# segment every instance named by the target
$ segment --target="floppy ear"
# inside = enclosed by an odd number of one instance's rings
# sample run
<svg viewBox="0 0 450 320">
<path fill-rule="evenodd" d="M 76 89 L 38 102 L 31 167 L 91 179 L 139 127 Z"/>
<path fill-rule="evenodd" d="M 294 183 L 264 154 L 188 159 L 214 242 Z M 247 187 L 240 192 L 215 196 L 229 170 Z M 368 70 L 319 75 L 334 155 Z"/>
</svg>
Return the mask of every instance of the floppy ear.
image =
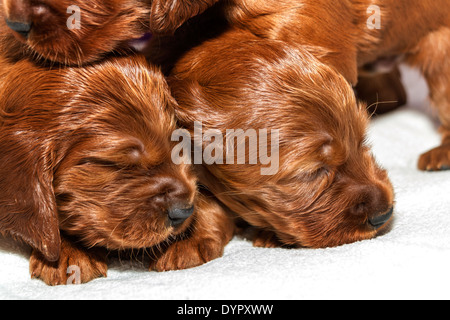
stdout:
<svg viewBox="0 0 450 320">
<path fill-rule="evenodd" d="M 150 27 L 153 32 L 159 34 L 171 34 L 189 19 L 202 13 L 207 9 L 220 0 L 154 0 L 152 4 L 150 19 Z"/>
<path fill-rule="evenodd" d="M 0 232 L 9 234 L 24 241 L 43 254 L 48 261 L 55 261 L 59 259 L 60 243 L 59 225 L 57 215 L 57 207 L 52 185 L 53 177 L 53 168 L 51 157 L 52 153 L 49 146 L 45 146 L 43 141 L 37 138 L 35 134 L 29 132 L 25 124 L 19 124 L 20 128 L 16 128 L 12 125 L 2 124 L 0 119 Z M 23 118 L 18 121 L 25 121 Z"/>
</svg>

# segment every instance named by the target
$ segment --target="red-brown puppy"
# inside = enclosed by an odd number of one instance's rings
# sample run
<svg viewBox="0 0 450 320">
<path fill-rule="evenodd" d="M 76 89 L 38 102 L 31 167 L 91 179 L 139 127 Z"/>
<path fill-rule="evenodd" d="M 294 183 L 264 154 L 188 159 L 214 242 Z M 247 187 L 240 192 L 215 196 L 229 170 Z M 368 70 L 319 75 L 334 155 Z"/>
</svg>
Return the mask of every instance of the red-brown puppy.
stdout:
<svg viewBox="0 0 450 320">
<path fill-rule="evenodd" d="M 169 270 L 193 267 L 220 256 L 224 246 L 232 236 L 233 228 L 223 209 L 211 199 L 197 193 L 195 176 L 190 166 L 174 164 L 171 159 L 172 144 L 170 137 L 175 128 L 173 109 L 177 104 L 171 97 L 166 81 L 158 69 L 151 67 L 140 57 L 116 58 L 91 66 L 81 68 L 41 69 L 25 59 L 12 65 L 0 56 L 0 231 L 26 242 L 34 249 L 30 261 L 31 274 L 52 285 L 67 283 L 68 267 L 74 265 L 81 269 L 81 281 L 85 282 L 106 274 L 105 252 L 101 249 L 118 250 L 154 247 L 152 251 L 156 252 L 154 268 L 158 270 Z"/>
<path fill-rule="evenodd" d="M 201 122 L 204 130 L 213 129 L 226 134 L 227 129 L 280 128 L 280 135 L 286 137 L 284 150 L 280 147 L 280 172 L 288 172 L 288 178 L 275 176 L 268 178 L 258 176 L 258 170 L 251 173 L 236 165 L 217 164 L 206 167 L 203 181 L 220 199 L 250 223 L 275 233 L 283 243 L 310 246 L 330 246 L 359 239 L 375 234 L 362 232 L 363 225 L 381 226 L 390 217 L 393 193 L 384 171 L 377 169 L 361 141 L 364 121 L 355 107 L 339 112 L 344 106 L 353 105 L 349 97 L 348 84 L 356 85 L 359 70 L 369 65 L 376 66 L 403 60 L 420 69 L 429 83 L 432 101 L 438 109 L 442 124 L 443 141 L 441 146 L 421 156 L 418 168 L 425 170 L 445 170 L 450 168 L 450 65 L 447 54 L 450 50 L 450 7 L 445 0 L 431 1 L 400 1 L 386 0 L 340 1 L 320 0 L 316 1 L 272 0 L 261 2 L 249 0 L 232 0 L 220 3 L 203 18 L 197 20 L 200 29 L 209 30 L 210 40 L 200 41 L 177 62 L 172 73 L 172 84 L 175 96 L 181 107 L 178 115 L 186 127 L 193 129 L 195 121 Z M 305 55 L 292 59 L 297 53 L 306 51 L 313 55 L 314 59 Z M 347 81 L 336 81 L 336 71 Z M 218 26 L 208 21 L 220 21 L 222 25 Z M 211 146 L 203 144 L 204 151 Z M 270 50 L 278 45 L 279 51 Z"/>
<path fill-rule="evenodd" d="M 363 105 L 358 104 L 350 84 L 334 69 L 316 59 L 322 52 L 296 49 L 282 41 L 256 38 L 253 34 L 240 30 L 230 30 L 216 39 L 208 41 L 190 51 L 175 66 L 169 83 L 178 102 L 177 116 L 194 138 L 196 154 L 200 142 L 203 150 L 203 170 L 200 179 L 224 204 L 250 224 L 265 230 L 254 244 L 269 246 L 278 244 L 319 248 L 339 245 L 373 237 L 388 226 L 393 212 L 394 193 L 386 172 L 377 165 L 365 140 L 368 117 Z M 231 133 L 241 131 L 235 139 Z M 203 132 L 203 139 L 198 139 L 199 131 Z"/>
</svg>

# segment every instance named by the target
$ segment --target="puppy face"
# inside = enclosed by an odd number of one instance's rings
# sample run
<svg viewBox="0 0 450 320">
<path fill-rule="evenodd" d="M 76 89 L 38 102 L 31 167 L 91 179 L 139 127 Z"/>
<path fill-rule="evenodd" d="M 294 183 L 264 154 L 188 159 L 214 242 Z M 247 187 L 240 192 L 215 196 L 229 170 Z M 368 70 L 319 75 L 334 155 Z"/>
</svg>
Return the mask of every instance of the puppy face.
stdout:
<svg viewBox="0 0 450 320">
<path fill-rule="evenodd" d="M 1 89 L 0 147 L 2 151 L 0 175 L 0 224 L 1 230 L 24 240 L 43 253 L 49 261 L 57 260 L 59 252 L 59 230 L 76 237 L 88 246 L 103 246 L 110 249 L 141 248 L 155 245 L 185 230 L 193 218 L 196 181 L 189 166 L 173 165 L 170 157 L 172 148 L 170 137 L 175 125 L 172 108 L 176 102 L 172 99 L 164 79 L 158 70 L 148 67 L 143 59 L 136 58 L 132 61 L 124 59 L 116 59 L 91 67 L 46 71 L 34 67 L 31 63 L 23 61 L 11 66 Z"/>
<path fill-rule="evenodd" d="M 89 246 L 102 246 L 114 250 L 151 247 L 185 230 L 187 225 L 181 217 L 173 217 L 177 212 L 192 215 L 196 190 L 195 179 L 189 168 L 172 165 L 166 150 L 170 148 L 168 141 L 162 141 L 156 136 L 150 136 L 150 141 L 143 142 L 133 136 L 114 136 L 114 132 L 109 132 L 107 136 L 94 136 L 79 144 L 64 160 L 55 175 L 55 193 L 59 211 L 61 229 L 71 235 L 77 236 L 82 235 L 83 242 Z M 107 144 L 100 142 L 106 138 Z"/>
<path fill-rule="evenodd" d="M 12 46 L 16 46 L 16 53 L 22 51 L 25 55 L 69 65 L 79 65 L 99 60 L 108 52 L 124 53 L 130 50 L 128 44 L 130 40 L 140 38 L 148 31 L 149 6 L 139 0 L 111 1 L 95 0 L 91 1 L 51 0 L 2 0 L 0 30 L 4 33 L 11 33 L 3 46 L 7 49 Z M 20 45 L 15 43 L 17 39 L 23 43 Z M 13 33 L 16 39 L 12 37 Z"/>
<path fill-rule="evenodd" d="M 298 51 L 281 42 L 256 40 L 237 31 L 205 44 L 195 49 L 176 66 L 170 83 L 179 105 L 178 116 L 186 127 L 193 129 L 193 121 L 201 121 L 205 129 L 219 130 L 225 137 L 227 129 L 279 130 L 279 170 L 271 176 L 261 176 L 261 165 L 221 164 L 205 165 L 202 180 L 219 199 L 251 224 L 275 232 L 282 242 L 289 245 L 312 247 L 329 247 L 373 237 L 386 226 L 392 215 L 394 197 L 392 187 L 386 172 L 377 165 L 365 140 L 365 133 L 368 120 L 365 108 L 357 103 L 351 87 L 335 70 L 321 63 L 306 51 Z M 247 143 L 245 159 L 249 159 L 249 148 Z M 219 55 L 228 58 L 216 60 Z"/>
</svg>

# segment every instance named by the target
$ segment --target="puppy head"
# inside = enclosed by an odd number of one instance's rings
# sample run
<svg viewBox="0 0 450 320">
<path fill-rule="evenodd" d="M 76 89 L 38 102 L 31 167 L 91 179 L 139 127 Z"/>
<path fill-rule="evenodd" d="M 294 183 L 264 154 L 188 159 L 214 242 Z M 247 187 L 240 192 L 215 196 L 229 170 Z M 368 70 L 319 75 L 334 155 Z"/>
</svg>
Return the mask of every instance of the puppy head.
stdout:
<svg viewBox="0 0 450 320">
<path fill-rule="evenodd" d="M 81 69 L 67 69 L 59 71 L 40 71 L 24 60 L 13 67 L 1 92 L 1 103 L 0 158 L 2 165 L 0 172 L 0 229 L 24 240 L 43 253 L 48 260 L 57 260 L 59 252 L 59 230 L 78 238 L 87 246 L 103 246 L 110 249 L 141 248 L 155 245 L 184 231 L 192 220 L 196 183 L 190 167 L 174 165 L 171 160 L 172 143 L 170 137 L 175 125 L 172 111 L 175 101 L 171 98 L 165 81 L 158 70 L 150 69 L 143 60 L 131 61 L 120 59 Z"/>
<path fill-rule="evenodd" d="M 261 161 L 257 165 L 217 164 L 205 167 L 208 172 L 202 182 L 225 204 L 253 225 L 274 231 L 283 243 L 290 245 L 313 247 L 326 247 L 339 245 L 373 237 L 385 227 L 391 218 L 394 198 L 392 186 L 385 171 L 377 165 L 365 140 L 365 133 L 368 121 L 364 106 L 358 103 L 348 82 L 333 69 L 319 62 L 315 57 L 322 53 L 316 48 L 308 48 L 314 55 L 304 49 L 294 50 L 284 43 L 247 39 L 241 34 L 232 33 L 227 37 L 207 43 L 184 58 L 175 68 L 170 82 L 173 93 L 180 105 L 178 116 L 186 127 L 193 128 L 193 121 L 201 121 L 205 129 L 220 130 L 225 138 L 227 129 L 279 130 L 279 170 L 272 176 L 261 176 Z M 245 159 L 249 159 L 249 148 L 247 143 Z M 227 59 L 215 59 L 219 55 Z"/>
<path fill-rule="evenodd" d="M 140 38 L 147 30 L 149 10 L 144 4 L 137 0 L 104 1 L 100 0 L 84 1 L 74 0 L 1 0 L 0 9 L 4 17 L 0 19 L 0 31 L 11 34 L 5 38 L 3 46 L 7 49 L 13 46 L 18 46 L 17 39 L 22 43 L 13 54 L 17 54 L 18 50 L 23 51 L 25 55 L 69 65 L 79 65 L 99 60 L 108 52 L 124 53 L 129 50 L 128 41 L 134 39 Z"/>
</svg>

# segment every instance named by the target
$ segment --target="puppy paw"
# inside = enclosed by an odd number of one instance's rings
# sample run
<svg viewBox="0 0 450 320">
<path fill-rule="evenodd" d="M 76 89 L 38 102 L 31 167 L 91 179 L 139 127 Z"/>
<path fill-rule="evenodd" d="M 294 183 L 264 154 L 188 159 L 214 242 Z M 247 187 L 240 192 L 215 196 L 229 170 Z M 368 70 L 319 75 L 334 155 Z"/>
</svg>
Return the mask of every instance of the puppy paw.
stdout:
<svg viewBox="0 0 450 320">
<path fill-rule="evenodd" d="M 420 157 L 418 166 L 420 170 L 427 171 L 435 171 L 450 170 L 450 143 L 446 143 L 424 154 Z"/>
<path fill-rule="evenodd" d="M 106 258 L 106 254 L 96 250 L 85 250 L 74 245 L 67 241 L 62 241 L 61 252 L 59 260 L 55 262 L 47 262 L 40 253 L 34 250 L 30 258 L 30 269 L 31 277 L 43 280 L 47 284 L 53 286 L 60 285 L 85 283 L 99 277 L 106 277 L 107 271 Z"/>
<path fill-rule="evenodd" d="M 156 261 L 151 265 L 150 269 L 160 272 L 167 271 L 188 269 L 191 268 L 196 267 L 222 256 L 224 247 L 221 243 L 213 240 L 193 241 L 183 240 L 174 243 L 168 247 Z"/>
<path fill-rule="evenodd" d="M 253 244 L 255 247 L 266 248 L 278 248 L 283 246 L 283 245 L 278 239 L 274 232 L 262 230 L 258 230 L 253 236 L 252 241 L 253 239 Z"/>
</svg>

